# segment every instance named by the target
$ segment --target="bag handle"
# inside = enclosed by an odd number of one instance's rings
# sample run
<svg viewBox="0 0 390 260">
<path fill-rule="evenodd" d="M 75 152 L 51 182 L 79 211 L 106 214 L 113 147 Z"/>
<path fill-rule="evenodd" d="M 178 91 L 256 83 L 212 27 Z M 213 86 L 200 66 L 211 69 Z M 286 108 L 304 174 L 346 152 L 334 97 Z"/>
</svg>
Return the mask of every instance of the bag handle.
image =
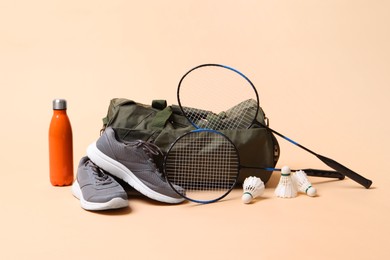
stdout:
<svg viewBox="0 0 390 260">
<path fill-rule="evenodd" d="M 151 106 L 156 109 L 162 110 L 167 107 L 167 101 L 165 100 L 154 100 L 153 99 L 152 104 Z"/>
<path fill-rule="evenodd" d="M 167 121 L 168 121 L 172 114 L 172 110 L 170 106 L 167 106 L 162 110 L 156 113 L 156 114 L 151 123 L 151 126 L 152 128 L 163 129 Z"/>
</svg>

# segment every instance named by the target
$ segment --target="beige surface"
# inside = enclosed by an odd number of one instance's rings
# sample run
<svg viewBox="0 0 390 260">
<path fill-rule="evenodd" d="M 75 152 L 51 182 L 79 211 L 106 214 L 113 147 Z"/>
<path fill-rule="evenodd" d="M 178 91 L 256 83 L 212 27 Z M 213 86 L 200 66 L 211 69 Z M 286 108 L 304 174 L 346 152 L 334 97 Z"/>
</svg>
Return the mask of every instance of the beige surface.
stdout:
<svg viewBox="0 0 390 260">
<path fill-rule="evenodd" d="M 11 1 L 1 0 L 0 5 L 0 85 L 2 93 L 1 170 L 0 259 L 173 259 L 352 259 L 389 258 L 389 185 L 389 146 L 390 42 L 390 5 L 388 1 L 159 1 Z M 146 103 L 157 98 L 167 99 L 169 103 L 176 103 L 176 86 L 182 74 L 193 66 L 208 62 L 221 63 L 235 67 L 247 74 L 258 88 L 260 99 L 273 128 L 316 151 L 339 161 L 375 182 L 369 191 L 350 180 L 333 181 L 311 178 L 319 193 L 316 199 L 301 195 L 295 199 L 285 200 L 272 197 L 279 175 L 274 174 L 263 198 L 250 206 L 240 202 L 240 190 L 236 190 L 221 202 L 202 206 L 189 203 L 171 206 L 155 203 L 141 197 L 129 198 L 129 209 L 113 212 L 93 213 L 82 210 L 68 187 L 60 188 L 50 186 L 48 174 L 48 127 L 51 116 L 51 99 L 58 97 L 67 98 L 69 105 L 69 115 L 73 126 L 75 166 L 88 145 L 96 139 L 110 99 L 116 97 L 125 97 Z M 321 162 L 285 141 L 279 139 L 282 153 L 279 166 L 288 165 L 293 168 L 326 168 Z"/>
</svg>

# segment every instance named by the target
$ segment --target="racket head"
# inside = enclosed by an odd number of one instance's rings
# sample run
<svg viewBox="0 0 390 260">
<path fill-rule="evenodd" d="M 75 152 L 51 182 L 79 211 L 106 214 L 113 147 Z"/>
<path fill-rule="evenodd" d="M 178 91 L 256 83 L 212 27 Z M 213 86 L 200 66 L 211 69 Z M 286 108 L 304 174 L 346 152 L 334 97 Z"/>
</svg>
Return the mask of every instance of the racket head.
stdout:
<svg viewBox="0 0 390 260">
<path fill-rule="evenodd" d="M 177 96 L 179 106 L 182 112 L 195 128 L 211 129 L 215 130 L 244 129 L 248 128 L 255 122 L 259 109 L 259 98 L 258 93 L 253 83 L 241 72 L 231 67 L 218 64 L 204 64 L 193 68 L 183 75 L 178 85 Z"/>
<path fill-rule="evenodd" d="M 239 163 L 240 161 L 238 151 L 232 141 L 223 134 L 216 131 L 204 129 L 199 129 L 187 133 L 179 137 L 171 146 L 167 152 L 164 161 L 164 172 L 167 181 L 174 191 L 186 199 L 198 203 L 210 203 L 215 202 L 225 197 L 234 187 L 237 181 L 239 174 Z"/>
</svg>

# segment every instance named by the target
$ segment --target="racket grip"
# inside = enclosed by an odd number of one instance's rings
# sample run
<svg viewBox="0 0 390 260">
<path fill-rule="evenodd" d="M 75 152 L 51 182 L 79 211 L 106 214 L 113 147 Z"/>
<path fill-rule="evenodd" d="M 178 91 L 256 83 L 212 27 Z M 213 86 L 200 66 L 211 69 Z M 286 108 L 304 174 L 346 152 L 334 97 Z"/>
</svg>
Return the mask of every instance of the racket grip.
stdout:
<svg viewBox="0 0 390 260">
<path fill-rule="evenodd" d="M 332 178 L 336 178 L 340 180 L 342 180 L 346 177 L 344 175 L 336 171 L 332 171 L 313 169 L 303 169 L 304 172 L 309 176 L 317 177 Z"/>
<path fill-rule="evenodd" d="M 371 186 L 372 182 L 371 180 L 367 179 L 364 177 L 353 171 L 341 164 L 331 159 L 324 156 L 318 155 L 316 156 L 327 165 L 337 171 L 358 183 L 368 189 Z"/>
</svg>

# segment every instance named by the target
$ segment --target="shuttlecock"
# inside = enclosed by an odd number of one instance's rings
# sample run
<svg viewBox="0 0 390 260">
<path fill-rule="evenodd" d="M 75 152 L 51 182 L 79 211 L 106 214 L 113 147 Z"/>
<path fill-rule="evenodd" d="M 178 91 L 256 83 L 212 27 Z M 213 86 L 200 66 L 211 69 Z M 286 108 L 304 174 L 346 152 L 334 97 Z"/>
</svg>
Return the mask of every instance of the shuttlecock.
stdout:
<svg viewBox="0 0 390 260">
<path fill-rule="evenodd" d="M 296 185 L 297 188 L 299 192 L 305 193 L 309 196 L 313 197 L 316 196 L 316 190 L 312 185 L 310 181 L 309 181 L 305 172 L 301 170 L 294 172 L 291 176 Z"/>
<path fill-rule="evenodd" d="M 242 201 L 246 204 L 250 203 L 253 199 L 263 194 L 265 189 L 264 183 L 263 182 L 260 178 L 252 176 L 245 178 L 243 185 L 243 190 Z"/>
<path fill-rule="evenodd" d="M 288 166 L 284 166 L 281 171 L 281 176 L 278 184 L 274 192 L 277 197 L 286 198 L 292 198 L 297 196 L 297 188 L 292 180 L 291 175 L 291 171 L 289 167 Z"/>
</svg>

